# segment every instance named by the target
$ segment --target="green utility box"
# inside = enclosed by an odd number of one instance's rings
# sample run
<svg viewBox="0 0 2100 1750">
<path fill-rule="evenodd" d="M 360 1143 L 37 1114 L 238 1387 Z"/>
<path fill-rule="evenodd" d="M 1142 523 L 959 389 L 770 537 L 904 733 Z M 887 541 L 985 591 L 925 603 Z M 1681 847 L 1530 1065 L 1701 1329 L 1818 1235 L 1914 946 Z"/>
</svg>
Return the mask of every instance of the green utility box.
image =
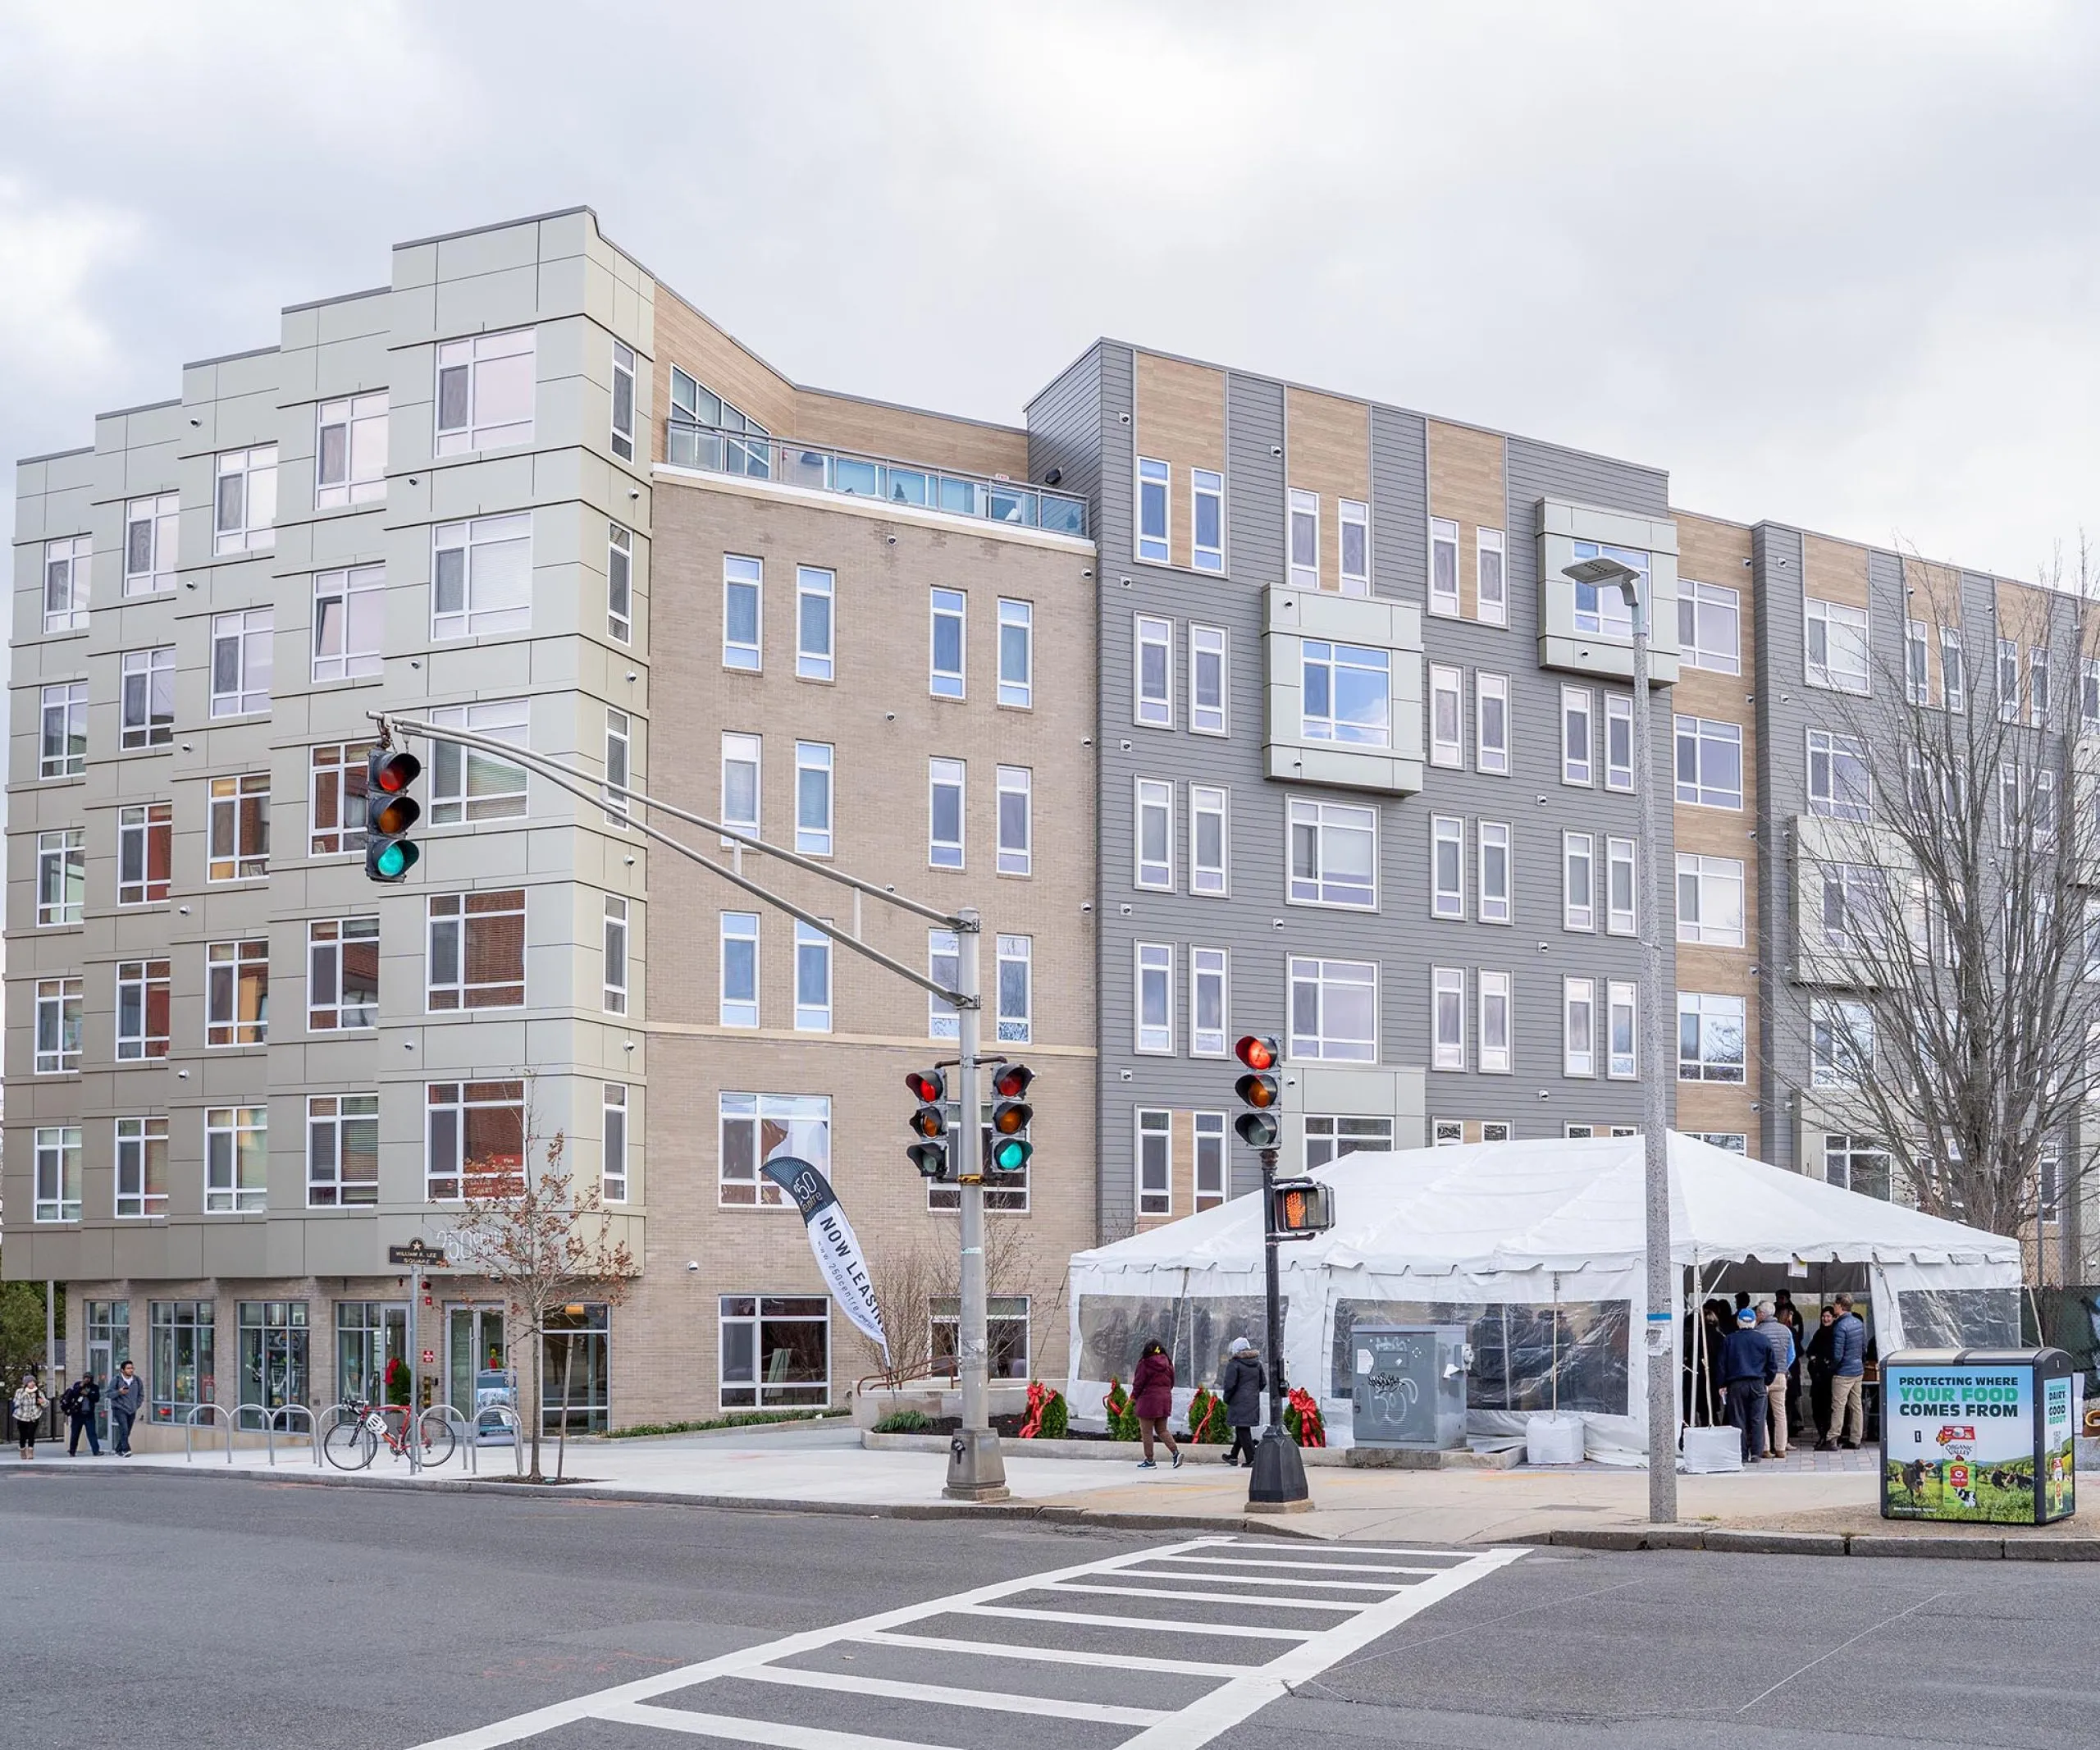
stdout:
<svg viewBox="0 0 2100 1750">
<path fill-rule="evenodd" d="M 2065 1351 L 2047 1347 L 2030 1350 L 1913 1350 L 1891 1355 L 1882 1368 L 1882 1515 L 1892 1519 L 2039 1524 L 2070 1518 L 2075 1511 L 2073 1364 Z"/>
</svg>

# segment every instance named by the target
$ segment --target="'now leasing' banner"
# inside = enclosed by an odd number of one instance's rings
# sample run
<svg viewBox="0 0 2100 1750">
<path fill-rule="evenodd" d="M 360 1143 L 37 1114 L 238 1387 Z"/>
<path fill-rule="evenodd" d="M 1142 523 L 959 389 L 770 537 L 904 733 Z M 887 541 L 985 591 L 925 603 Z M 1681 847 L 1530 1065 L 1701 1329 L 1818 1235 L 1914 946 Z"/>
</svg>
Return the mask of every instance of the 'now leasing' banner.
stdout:
<svg viewBox="0 0 2100 1750">
<path fill-rule="evenodd" d="M 833 1296 L 849 1319 L 880 1348 L 887 1366 L 889 1353 L 879 1309 L 858 1240 L 824 1174 L 808 1161 L 783 1154 L 765 1161 L 762 1171 L 794 1199 L 803 1217 L 813 1252 Z"/>
</svg>

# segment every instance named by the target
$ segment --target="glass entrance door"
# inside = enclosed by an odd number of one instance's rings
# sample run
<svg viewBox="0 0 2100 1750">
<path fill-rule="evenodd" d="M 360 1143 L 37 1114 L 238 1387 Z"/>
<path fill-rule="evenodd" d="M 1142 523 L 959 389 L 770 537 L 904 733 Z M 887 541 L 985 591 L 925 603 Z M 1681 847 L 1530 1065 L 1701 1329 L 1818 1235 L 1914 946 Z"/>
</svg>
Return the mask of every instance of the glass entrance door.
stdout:
<svg viewBox="0 0 2100 1750">
<path fill-rule="evenodd" d="M 476 1414 L 477 1374 L 501 1370 L 508 1366 L 504 1326 L 504 1308 L 499 1305 L 454 1305 L 446 1307 L 448 1400 L 471 1422 Z"/>
<path fill-rule="evenodd" d="M 409 1401 L 409 1356 L 408 1336 L 409 1308 L 406 1305 L 364 1301 L 336 1302 L 338 1396 L 377 1403 Z M 389 1369 L 394 1368 L 395 1391 L 388 1390 Z"/>
<path fill-rule="evenodd" d="M 117 1369 L 130 1357 L 128 1301 L 89 1301 L 86 1303 L 87 1364 L 103 1387 L 103 1396 L 98 1404 L 94 1419 L 98 1439 L 109 1439 L 108 1396 L 117 1378 Z"/>
</svg>

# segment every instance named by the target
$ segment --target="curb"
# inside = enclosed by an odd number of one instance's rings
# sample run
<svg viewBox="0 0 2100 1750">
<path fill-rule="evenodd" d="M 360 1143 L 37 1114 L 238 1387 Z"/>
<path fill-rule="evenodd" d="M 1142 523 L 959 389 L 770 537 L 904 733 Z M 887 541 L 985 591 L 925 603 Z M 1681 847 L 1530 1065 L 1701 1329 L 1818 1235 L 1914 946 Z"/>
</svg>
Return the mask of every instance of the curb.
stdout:
<svg viewBox="0 0 2100 1750">
<path fill-rule="evenodd" d="M 1774 1555 L 2047 1561 L 2100 1561 L 2100 1536 L 2010 1538 L 1907 1535 L 1874 1533 L 1796 1533 L 1681 1526 L 1557 1528 L 1495 1542 L 1617 1551 L 1666 1550 Z"/>
<path fill-rule="evenodd" d="M 1022 1501 L 989 1502 L 862 1503 L 763 1498 L 649 1491 L 587 1483 L 555 1485 L 504 1483 L 464 1477 L 410 1483 L 351 1474 L 336 1475 L 281 1469 L 256 1470 L 116 1464 L 97 1466 L 91 1474 L 194 1478 L 202 1480 L 276 1483 L 292 1486 L 486 1495 L 540 1499 L 605 1501 L 756 1513 L 791 1513 L 910 1520 L 992 1519 L 1119 1530 L 1228 1530 L 1262 1536 L 1291 1538 L 1317 1543 L 1329 1541 L 1267 1517 L 1095 1510 L 1065 1504 L 1041 1504 Z"/>
</svg>

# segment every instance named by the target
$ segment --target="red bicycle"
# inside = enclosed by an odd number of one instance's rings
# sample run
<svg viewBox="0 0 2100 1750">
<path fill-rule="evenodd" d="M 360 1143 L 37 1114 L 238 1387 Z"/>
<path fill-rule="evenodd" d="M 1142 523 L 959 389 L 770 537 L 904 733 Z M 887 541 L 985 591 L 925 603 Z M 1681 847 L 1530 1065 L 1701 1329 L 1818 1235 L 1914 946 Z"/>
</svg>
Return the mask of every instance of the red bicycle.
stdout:
<svg viewBox="0 0 2100 1750">
<path fill-rule="evenodd" d="M 372 1465 L 382 1446 L 398 1459 L 410 1455 L 412 1439 L 416 1444 L 415 1460 L 422 1466 L 441 1465 L 450 1461 L 457 1450 L 457 1437 L 448 1419 L 424 1417 L 418 1420 L 407 1405 L 381 1405 L 347 1396 L 339 1406 L 340 1414 L 323 1440 L 323 1451 L 331 1464 L 346 1470 L 359 1470 Z"/>
</svg>

